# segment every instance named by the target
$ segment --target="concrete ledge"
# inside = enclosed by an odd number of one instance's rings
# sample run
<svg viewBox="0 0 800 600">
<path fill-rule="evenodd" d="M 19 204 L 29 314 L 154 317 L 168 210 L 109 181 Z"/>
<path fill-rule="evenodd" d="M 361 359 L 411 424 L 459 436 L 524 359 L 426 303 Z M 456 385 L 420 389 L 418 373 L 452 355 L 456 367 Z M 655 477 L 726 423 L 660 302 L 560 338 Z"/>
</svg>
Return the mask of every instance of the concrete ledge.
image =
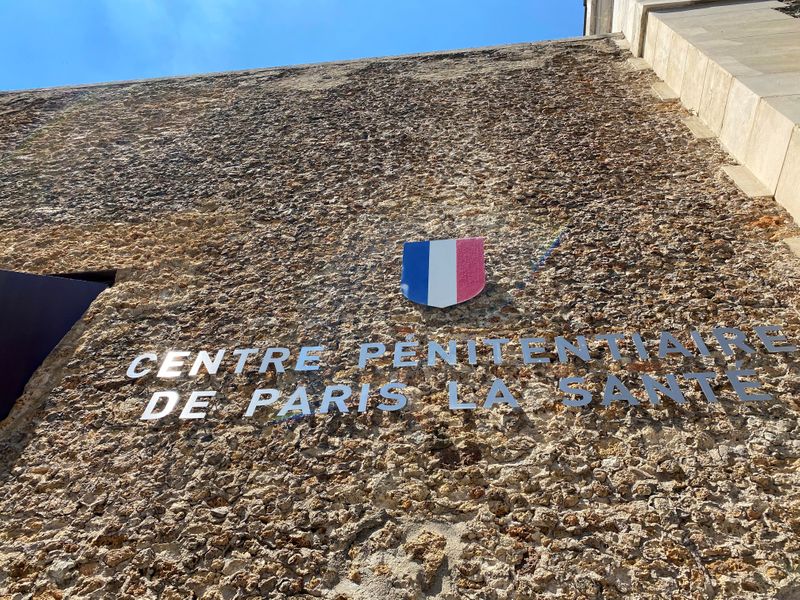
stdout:
<svg viewBox="0 0 800 600">
<path fill-rule="evenodd" d="M 696 139 L 710 139 L 716 137 L 714 133 L 709 129 L 705 125 L 699 118 L 693 116 L 683 119 L 683 122 Z"/>
<path fill-rule="evenodd" d="M 630 58 L 626 61 L 632 71 L 639 71 L 650 70 L 650 66 L 644 59 L 638 58 Z"/>
<path fill-rule="evenodd" d="M 704 16 L 702 9 L 710 4 L 718 4 L 716 14 L 717 19 L 720 13 L 729 12 L 736 15 L 749 8 L 727 0 L 617 0 L 614 4 L 614 15 L 612 19 L 612 31 L 621 31 L 630 42 L 632 54 L 637 57 L 644 56 L 649 24 L 649 15 L 651 11 L 673 11 L 691 8 L 701 10 L 697 15 Z M 753 0 L 770 8 L 780 8 L 782 4 L 774 0 Z"/>
<path fill-rule="evenodd" d="M 789 248 L 794 254 L 800 257 L 800 238 L 794 237 L 796 238 L 787 238 L 782 240 Z"/>
<path fill-rule="evenodd" d="M 773 9 L 786 6 L 774 0 L 615 0 L 612 25 L 630 41 L 632 54 L 643 59 L 663 82 L 653 85 L 653 91 L 662 101 L 679 97 L 686 108 L 696 113 L 701 123 L 691 121 L 686 124 L 697 137 L 708 138 L 710 133 L 719 136 L 720 143 L 742 166 L 725 168 L 731 177 L 749 196 L 774 196 L 800 223 L 800 37 L 800 20 Z"/>
<path fill-rule="evenodd" d="M 771 197 L 772 193 L 745 167 L 740 165 L 725 165 L 722 169 L 744 194 L 751 198 Z"/>
<path fill-rule="evenodd" d="M 664 82 L 656 82 L 651 86 L 651 91 L 659 100 L 667 102 L 679 100 L 679 95 Z"/>
</svg>

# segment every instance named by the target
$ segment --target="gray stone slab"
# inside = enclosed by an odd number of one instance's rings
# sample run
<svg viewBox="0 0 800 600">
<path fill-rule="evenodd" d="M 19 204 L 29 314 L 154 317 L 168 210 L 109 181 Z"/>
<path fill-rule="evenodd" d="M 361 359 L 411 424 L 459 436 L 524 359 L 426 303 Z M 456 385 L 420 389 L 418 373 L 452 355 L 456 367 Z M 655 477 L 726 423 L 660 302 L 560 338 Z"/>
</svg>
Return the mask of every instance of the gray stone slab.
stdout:
<svg viewBox="0 0 800 600">
<path fill-rule="evenodd" d="M 749 197 L 774 196 L 798 219 L 800 215 L 800 134 L 796 124 L 800 119 L 800 21 L 773 9 L 785 6 L 777 1 L 725 2 L 697 4 L 688 1 L 672 3 L 667 0 L 621 0 L 625 5 L 625 20 L 630 34 L 636 26 L 638 36 L 644 28 L 644 39 L 633 40 L 632 47 L 639 46 L 647 61 L 663 81 L 654 85 L 652 91 L 660 100 L 672 100 L 678 94 L 686 107 L 697 112 L 699 116 L 683 120 L 695 137 L 705 139 L 718 135 L 724 148 L 742 164 L 726 166 L 724 170 Z M 669 4 L 668 10 L 647 10 L 655 6 L 663 8 Z"/>
<path fill-rule="evenodd" d="M 682 120 L 683 124 L 688 128 L 695 138 L 700 139 L 708 139 L 717 137 L 697 116 L 690 116 Z"/>
<path fill-rule="evenodd" d="M 639 71 L 650 70 L 650 66 L 647 61 L 642 58 L 637 58 L 633 57 L 626 60 L 626 62 L 630 70 L 635 71 Z"/>
<path fill-rule="evenodd" d="M 752 77 L 761 76 L 767 74 L 761 69 L 746 65 L 740 59 L 728 56 L 709 56 L 709 60 L 719 65 L 736 78 L 741 80 L 746 77 Z"/>
<path fill-rule="evenodd" d="M 800 68 L 796 71 L 792 71 L 780 73 L 768 74 L 753 76 L 737 77 L 742 83 L 763 97 L 800 94 Z"/>
<path fill-rule="evenodd" d="M 690 20 L 706 17 L 711 18 L 718 18 L 728 13 L 739 14 L 745 11 L 762 11 L 767 12 L 777 8 L 785 8 L 784 4 L 775 0 L 762 1 L 721 3 L 705 3 L 699 6 L 686 7 L 664 8 L 659 9 L 651 6 L 651 10 L 658 12 L 665 21 Z M 778 12 L 782 17 L 791 18 L 784 14 Z"/>
<path fill-rule="evenodd" d="M 665 83 L 660 81 L 653 84 L 651 88 L 651 91 L 655 97 L 662 101 L 668 102 L 673 101 L 677 101 L 680 96 Z"/>
<path fill-rule="evenodd" d="M 627 39 L 621 38 L 617 38 L 612 40 L 613 43 L 622 50 L 629 50 L 630 48 L 630 44 Z"/>
<path fill-rule="evenodd" d="M 794 71 L 800 70 L 800 47 L 795 48 L 787 47 L 783 48 L 768 46 L 758 47 L 758 38 L 752 38 L 755 42 L 746 45 L 732 44 L 721 40 L 712 44 L 698 44 L 698 48 L 711 59 L 721 64 L 728 62 L 732 64 L 737 64 L 752 70 L 759 70 L 765 64 L 780 63 L 781 66 Z"/>
<path fill-rule="evenodd" d="M 707 42 L 698 44 L 699 48 L 725 47 L 730 48 L 732 56 L 756 56 L 790 54 L 800 60 L 800 30 L 795 33 L 748 37 L 735 40 L 721 40 L 715 43 Z"/>
<path fill-rule="evenodd" d="M 733 13 L 703 17 L 688 13 L 682 15 L 678 18 L 671 18 L 667 15 L 656 14 L 660 20 L 676 30 L 690 34 L 699 30 L 714 30 L 733 26 L 737 23 L 743 24 L 745 18 L 747 23 L 754 24 L 783 23 L 795 20 L 773 9 L 762 11 L 751 11 L 744 13 Z"/>
<path fill-rule="evenodd" d="M 761 76 L 795 72 L 800 70 L 794 58 L 780 55 L 762 56 L 744 56 L 734 57 L 724 53 L 706 52 L 710 60 L 723 68 L 738 79 Z"/>
<path fill-rule="evenodd" d="M 740 165 L 725 165 L 722 169 L 741 191 L 747 196 L 751 198 L 766 197 L 771 197 L 772 193 L 745 167 Z"/>
<path fill-rule="evenodd" d="M 699 0 L 666 1 L 650 0 L 617 0 L 614 10 L 614 19 L 615 31 L 622 31 L 631 44 L 631 52 L 636 56 L 644 56 L 650 15 L 656 13 L 667 18 L 673 13 L 685 18 L 695 19 L 697 23 L 711 22 L 745 12 L 765 16 L 765 18 L 791 18 L 771 9 L 784 6 L 775 0 L 763 2 L 749 2 L 713 4 Z M 708 21 L 702 21 L 705 17 Z"/>
<path fill-rule="evenodd" d="M 796 95 L 775 96 L 767 98 L 765 102 L 782 114 L 795 125 L 800 124 L 800 94 L 794 94 Z"/>
<path fill-rule="evenodd" d="M 794 237 L 792 238 L 787 238 L 781 241 L 787 246 L 788 246 L 789 250 L 799 257 L 800 257 L 800 237 Z"/>
<path fill-rule="evenodd" d="M 700 44 L 704 42 L 720 39 L 735 41 L 744 41 L 748 38 L 760 36 L 782 34 L 786 33 L 800 35 L 800 19 L 791 19 L 787 21 L 761 20 L 743 23 L 732 20 L 724 25 L 717 23 L 702 27 L 678 27 L 673 25 L 674 29 L 691 42 Z"/>
<path fill-rule="evenodd" d="M 753 75 L 758 74 L 774 74 L 790 72 L 796 72 L 800 67 L 800 52 L 796 53 L 775 54 L 759 56 L 751 56 L 741 59 L 741 63 L 751 71 L 747 74 Z"/>
<path fill-rule="evenodd" d="M 692 15 L 688 15 L 679 19 L 659 18 L 666 24 L 677 31 L 687 35 L 697 35 L 704 32 L 727 29 L 729 30 L 739 24 L 757 25 L 769 28 L 770 24 L 791 23 L 795 20 L 785 15 L 773 10 L 753 11 L 743 13 L 712 16 L 700 18 Z"/>
</svg>

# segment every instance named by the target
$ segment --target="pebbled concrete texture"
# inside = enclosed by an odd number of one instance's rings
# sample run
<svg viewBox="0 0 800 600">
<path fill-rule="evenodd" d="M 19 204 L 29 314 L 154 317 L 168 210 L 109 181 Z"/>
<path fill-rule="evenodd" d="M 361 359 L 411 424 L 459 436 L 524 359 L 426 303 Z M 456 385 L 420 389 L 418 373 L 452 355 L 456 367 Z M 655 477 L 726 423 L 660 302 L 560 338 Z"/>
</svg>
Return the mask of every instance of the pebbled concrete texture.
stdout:
<svg viewBox="0 0 800 600">
<path fill-rule="evenodd" d="M 695 139 L 682 123 L 684 108 L 651 98 L 652 73 L 630 71 L 624 54 L 611 40 L 583 40 L 102 86 L 0 95 L 0 268 L 40 273 L 120 268 L 119 283 L 104 293 L 31 383 L 19 406 L 27 411 L 0 431 L 0 596 L 14 598 L 450 598 L 792 598 L 800 588 L 799 364 L 796 353 L 735 356 L 756 369 L 774 401 L 744 403 L 720 386 L 718 403 L 706 402 L 697 387 L 686 387 L 687 402 L 567 409 L 556 386 L 558 377 L 586 376 L 596 397 L 602 385 L 597 373 L 612 371 L 642 396 L 638 373 L 712 371 L 720 378 L 734 363 L 717 351 L 710 357 L 616 362 L 598 348 L 593 363 L 491 365 L 482 351 L 478 367 L 356 371 L 352 356 L 361 341 L 430 340 L 673 331 L 687 344 L 691 327 L 781 325 L 790 339 L 800 340 L 800 262 L 780 240 L 799 236 L 787 213 L 772 200 L 747 198 L 719 172 L 728 159 L 718 145 Z M 128 362 L 139 352 L 325 344 L 321 372 L 236 374 L 228 362 L 217 376 L 168 383 L 183 395 L 206 387 L 223 391 L 204 421 L 138 421 L 145 403 L 164 381 L 124 377 Z M 399 292 L 401 250 L 404 240 L 486 235 L 488 289 L 471 303 L 441 311 L 410 304 Z M 410 407 L 399 413 L 331 414 L 275 424 L 273 410 L 244 421 L 241 404 L 256 386 L 318 389 L 324 382 L 383 382 L 394 377 L 409 385 Z M 460 382 L 465 400 L 479 399 L 496 376 L 505 378 L 523 410 L 448 411 L 443 391 L 449 378 Z M 532 268 L 564 227 L 569 232 L 541 269 Z"/>
</svg>

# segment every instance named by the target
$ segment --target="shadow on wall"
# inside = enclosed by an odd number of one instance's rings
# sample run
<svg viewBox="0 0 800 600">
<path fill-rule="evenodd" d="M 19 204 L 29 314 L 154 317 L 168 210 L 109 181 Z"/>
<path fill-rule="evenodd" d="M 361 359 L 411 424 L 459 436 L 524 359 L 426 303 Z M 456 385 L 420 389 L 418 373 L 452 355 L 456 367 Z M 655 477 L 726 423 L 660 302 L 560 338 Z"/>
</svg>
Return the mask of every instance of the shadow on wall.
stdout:
<svg viewBox="0 0 800 600">
<path fill-rule="evenodd" d="M 3 369 L 3 376 L 0 380 L 0 436 L 5 439 L 0 440 L 0 479 L 4 479 L 24 446 L 23 441 L 39 422 L 37 418 L 31 418 L 57 384 L 61 381 L 64 368 L 72 356 L 85 327 L 80 319 L 97 296 L 115 282 L 116 272 L 110 271 L 44 276 L 0 270 L 0 363 Z"/>
</svg>

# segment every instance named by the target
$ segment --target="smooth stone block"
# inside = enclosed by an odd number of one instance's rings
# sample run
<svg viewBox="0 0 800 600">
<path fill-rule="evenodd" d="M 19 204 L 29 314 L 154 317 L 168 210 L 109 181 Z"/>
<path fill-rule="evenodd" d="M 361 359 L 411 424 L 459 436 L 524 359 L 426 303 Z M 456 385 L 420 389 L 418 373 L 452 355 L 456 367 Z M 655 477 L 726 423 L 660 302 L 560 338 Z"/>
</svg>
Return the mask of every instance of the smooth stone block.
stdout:
<svg viewBox="0 0 800 600">
<path fill-rule="evenodd" d="M 765 9 L 785 8 L 785 5 L 775 0 L 771 0 L 766 2 L 727 2 L 723 4 L 706 3 L 698 6 L 684 6 L 685 10 L 677 10 L 670 12 L 664 12 L 664 20 L 679 21 L 683 21 L 707 18 L 712 20 L 721 18 L 728 14 L 733 13 L 735 17 L 743 12 L 756 11 L 765 11 Z M 788 17 L 788 15 L 777 13 L 783 17 Z"/>
<path fill-rule="evenodd" d="M 728 96 L 732 81 L 732 75 L 719 65 L 709 60 L 704 78 L 703 91 L 700 103 L 699 114 L 701 118 L 715 134 L 719 134 L 722 128 Z"/>
<path fill-rule="evenodd" d="M 796 237 L 791 238 L 787 238 L 781 241 L 788 246 L 791 252 L 800 257 L 800 238 Z"/>
<path fill-rule="evenodd" d="M 629 0 L 628 5 L 628 9 L 623 27 L 623 31 L 627 40 L 631 41 L 632 48 L 634 56 L 638 56 L 640 54 L 636 50 L 637 47 L 636 42 L 638 38 L 638 28 L 636 18 L 637 7 L 641 12 L 641 8 L 635 0 Z"/>
<path fill-rule="evenodd" d="M 639 57 L 643 55 L 644 41 L 643 36 L 646 36 L 647 16 L 647 12 L 642 2 L 634 2 L 629 19 L 631 22 L 631 35 L 627 36 L 631 43 L 632 52 L 635 56 Z"/>
<path fill-rule="evenodd" d="M 777 74 L 764 74 L 753 76 L 737 77 L 742 83 L 759 95 L 763 97 L 790 95 L 800 94 L 800 68 L 796 71 L 779 73 Z"/>
<path fill-rule="evenodd" d="M 759 97 L 735 78 L 730 87 L 729 95 L 727 99 L 723 124 L 720 135 L 720 141 L 733 156 L 742 163 L 746 163 L 747 144 L 754 122 L 759 101 Z"/>
<path fill-rule="evenodd" d="M 633 71 L 640 71 L 649 70 L 650 66 L 645 59 L 641 58 L 630 58 L 626 61 L 629 68 Z"/>
<path fill-rule="evenodd" d="M 627 39 L 621 38 L 616 38 L 612 40 L 615 45 L 622 50 L 630 50 L 630 44 Z"/>
<path fill-rule="evenodd" d="M 667 69 L 674 32 L 663 24 L 659 27 L 655 47 L 655 52 L 652 64 L 655 74 L 662 80 L 666 78 Z"/>
<path fill-rule="evenodd" d="M 767 189 L 746 167 L 739 165 L 726 165 L 721 168 L 740 190 L 747 196 L 751 198 L 768 197 L 773 196 Z"/>
<path fill-rule="evenodd" d="M 738 59 L 728 56 L 723 55 L 719 56 L 713 56 L 713 53 L 709 53 L 708 57 L 710 62 L 715 62 L 726 70 L 730 74 L 734 77 L 741 80 L 742 78 L 763 75 L 762 71 L 755 69 L 744 64 Z"/>
<path fill-rule="evenodd" d="M 779 51 L 764 55 L 751 55 L 738 57 L 741 62 L 753 71 L 748 75 L 776 74 L 800 71 L 800 50 L 798 51 L 789 51 L 785 52 Z M 737 73 L 736 76 L 747 76 L 747 74 L 741 74 Z"/>
<path fill-rule="evenodd" d="M 745 19 L 750 23 L 784 22 L 792 18 L 786 15 L 771 9 L 761 10 L 754 10 L 712 14 L 702 12 L 697 8 L 681 11 L 660 13 L 662 21 L 669 25 L 684 30 L 689 30 L 695 28 L 703 28 L 708 30 L 719 29 L 740 23 Z"/>
<path fill-rule="evenodd" d="M 659 100 L 669 102 L 678 100 L 679 98 L 678 94 L 673 90 L 664 82 L 656 82 L 651 86 L 651 91 Z"/>
<path fill-rule="evenodd" d="M 656 42 L 661 24 L 661 22 L 654 13 L 649 13 L 645 35 L 645 41 L 643 51 L 643 57 L 648 63 L 652 65 L 654 61 Z"/>
<path fill-rule="evenodd" d="M 756 51 L 764 51 L 767 49 L 772 49 L 778 51 L 786 49 L 800 49 L 800 22 L 788 31 L 782 31 L 783 27 L 772 29 L 754 39 L 755 36 L 733 37 L 732 40 L 740 43 L 744 47 L 750 46 Z M 798 20 L 794 19 L 789 25 L 794 25 Z M 783 21 L 773 22 L 769 23 L 783 24 Z"/>
<path fill-rule="evenodd" d="M 612 21 L 612 31 L 617 32 L 623 31 L 623 24 L 627 14 L 628 4 L 628 0 L 614 1 Z"/>
<path fill-rule="evenodd" d="M 792 216 L 796 223 L 800 223 L 800 127 L 795 127 L 787 150 L 777 188 L 775 196 L 778 202 L 783 205 Z"/>
<path fill-rule="evenodd" d="M 665 82 L 671 88 L 680 96 L 681 93 L 688 48 L 688 42 L 680 36 L 675 35 L 672 42 L 667 67 Z"/>
<path fill-rule="evenodd" d="M 708 139 L 717 137 L 698 117 L 692 116 L 683 119 L 682 121 L 693 135 L 696 139 Z"/>
<path fill-rule="evenodd" d="M 767 98 L 767 102 L 773 107 L 784 115 L 796 125 L 800 123 L 800 94 L 788 94 L 786 95 L 774 96 Z"/>
<path fill-rule="evenodd" d="M 716 39 L 724 39 L 732 41 L 746 42 L 747 38 L 767 36 L 779 33 L 794 33 L 800 36 L 800 22 L 795 19 L 784 20 L 764 19 L 760 13 L 755 13 L 752 17 L 748 17 L 748 22 L 742 24 L 741 19 L 735 20 L 728 20 L 724 23 L 717 23 L 691 27 L 679 27 L 682 34 L 689 42 L 701 44 Z"/>
<path fill-rule="evenodd" d="M 758 105 L 755 118 L 747 147 L 745 162 L 756 176 L 775 194 L 779 179 L 793 131 L 796 125 L 794 121 L 766 99 L 762 98 Z"/>
<path fill-rule="evenodd" d="M 703 88 L 706 71 L 708 64 L 708 58 L 692 45 L 687 45 L 686 61 L 684 71 L 684 76 L 681 88 L 681 99 L 685 107 L 692 111 L 698 112 L 703 92 Z"/>
</svg>

